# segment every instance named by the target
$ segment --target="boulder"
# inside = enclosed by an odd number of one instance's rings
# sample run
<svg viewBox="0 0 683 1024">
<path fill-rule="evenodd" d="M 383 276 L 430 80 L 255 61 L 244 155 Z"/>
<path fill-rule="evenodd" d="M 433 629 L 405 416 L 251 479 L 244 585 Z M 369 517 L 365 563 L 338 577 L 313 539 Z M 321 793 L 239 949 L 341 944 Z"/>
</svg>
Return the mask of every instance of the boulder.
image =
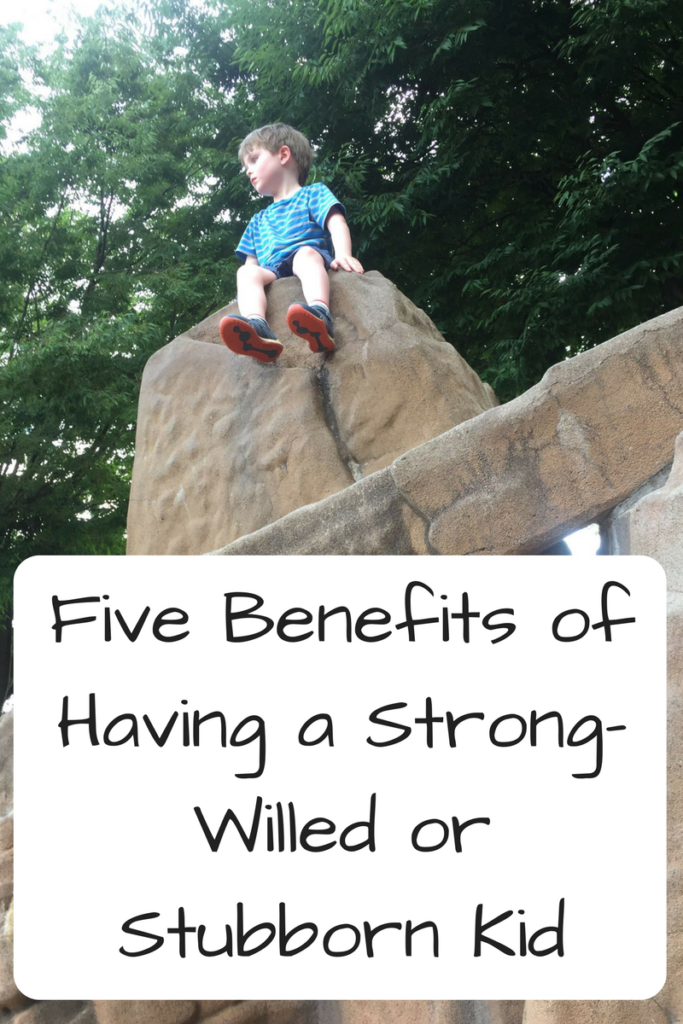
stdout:
<svg viewBox="0 0 683 1024">
<path fill-rule="evenodd" d="M 637 1024 L 644 1020 L 665 1023 L 680 1019 L 683 1006 L 683 775 L 680 768 L 683 763 L 683 432 L 675 441 L 673 465 L 658 487 L 647 486 L 647 492 L 627 501 L 610 516 L 608 526 L 609 552 L 625 555 L 644 555 L 656 558 L 666 571 L 668 592 L 667 627 L 668 669 L 668 712 L 667 719 L 668 763 L 667 797 L 668 837 L 667 863 L 668 869 L 668 925 L 667 976 L 663 990 L 653 998 L 642 1003 L 622 1002 L 589 1003 L 575 1002 L 528 1002 L 524 1024 L 576 1024 L 588 1021 L 597 1024 Z"/>
<path fill-rule="evenodd" d="M 683 308 L 678 308 L 550 369 L 540 383 L 517 399 L 467 421 L 398 457 L 391 466 L 331 497 L 297 511 L 217 552 L 221 554 L 517 554 L 541 552 L 572 530 L 596 520 L 672 462 L 675 438 L 683 428 Z"/>
<path fill-rule="evenodd" d="M 268 317 L 286 349 L 274 365 L 229 353 L 219 338 L 218 325 L 224 315 L 238 310 L 234 302 L 158 351 L 148 362 L 142 381 L 128 524 L 129 554 L 197 554 L 217 549 L 300 508 L 334 494 L 391 464 L 399 455 L 497 404 L 493 393 L 437 331 L 431 320 L 376 271 L 360 275 L 330 272 L 337 351 L 325 357 L 312 353 L 306 344 L 289 332 L 284 321 L 289 304 L 303 299 L 297 278 L 276 281 L 268 288 Z"/>
<path fill-rule="evenodd" d="M 658 489 L 650 491 L 621 514 L 616 509 L 611 521 L 611 529 L 618 542 L 612 544 L 613 553 L 630 554 L 645 554 L 655 558 L 663 565 L 667 574 L 668 589 L 683 594 L 683 432 L 676 440 L 673 466 L 667 480 Z"/>
</svg>

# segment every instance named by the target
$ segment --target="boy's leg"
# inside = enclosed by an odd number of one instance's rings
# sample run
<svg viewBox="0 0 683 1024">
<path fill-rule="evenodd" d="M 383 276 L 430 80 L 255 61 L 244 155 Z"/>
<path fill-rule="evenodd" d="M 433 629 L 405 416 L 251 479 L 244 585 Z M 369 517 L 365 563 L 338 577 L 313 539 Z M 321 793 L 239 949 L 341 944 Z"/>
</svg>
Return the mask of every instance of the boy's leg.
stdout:
<svg viewBox="0 0 683 1024">
<path fill-rule="evenodd" d="M 275 280 L 277 276 L 274 272 L 254 264 L 246 264 L 237 271 L 238 306 L 242 315 L 225 317 L 219 325 L 221 337 L 228 348 L 237 354 L 249 355 L 259 361 L 272 362 L 279 357 L 283 348 L 270 328 L 265 318 L 266 310 L 265 286 Z"/>
<path fill-rule="evenodd" d="M 237 298 L 240 314 L 246 317 L 257 316 L 265 320 L 267 305 L 264 287 L 276 280 L 277 275 L 272 271 L 255 264 L 245 264 L 237 270 Z"/>
<path fill-rule="evenodd" d="M 287 324 L 291 331 L 307 341 L 312 351 L 317 352 L 333 351 L 335 347 L 329 310 L 329 281 L 325 261 L 317 250 L 306 245 L 298 250 L 293 259 L 292 266 L 293 273 L 300 278 L 302 287 L 307 304 L 296 303 L 290 306 L 287 315 Z"/>
<path fill-rule="evenodd" d="M 312 306 L 317 301 L 329 306 L 329 281 L 324 259 L 313 247 L 305 246 L 296 252 L 292 264 L 293 273 L 300 278 L 303 292 L 307 303 Z"/>
</svg>

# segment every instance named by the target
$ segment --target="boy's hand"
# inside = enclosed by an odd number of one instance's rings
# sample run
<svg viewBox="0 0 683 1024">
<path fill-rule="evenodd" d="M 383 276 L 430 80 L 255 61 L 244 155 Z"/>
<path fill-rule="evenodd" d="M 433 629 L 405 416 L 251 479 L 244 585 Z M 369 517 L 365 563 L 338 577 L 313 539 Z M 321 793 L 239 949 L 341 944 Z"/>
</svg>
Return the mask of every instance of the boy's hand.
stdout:
<svg viewBox="0 0 683 1024">
<path fill-rule="evenodd" d="M 334 259 L 330 265 L 330 269 L 337 270 L 342 269 L 348 272 L 355 272 L 361 274 L 365 272 L 360 262 L 355 258 L 351 256 L 341 256 Z"/>
<path fill-rule="evenodd" d="M 327 217 L 326 227 L 330 234 L 336 258 L 330 263 L 330 269 L 336 270 L 342 269 L 348 272 L 364 273 L 363 267 L 357 259 L 350 255 L 352 248 L 351 237 L 345 217 L 340 210 L 336 209 Z"/>
</svg>

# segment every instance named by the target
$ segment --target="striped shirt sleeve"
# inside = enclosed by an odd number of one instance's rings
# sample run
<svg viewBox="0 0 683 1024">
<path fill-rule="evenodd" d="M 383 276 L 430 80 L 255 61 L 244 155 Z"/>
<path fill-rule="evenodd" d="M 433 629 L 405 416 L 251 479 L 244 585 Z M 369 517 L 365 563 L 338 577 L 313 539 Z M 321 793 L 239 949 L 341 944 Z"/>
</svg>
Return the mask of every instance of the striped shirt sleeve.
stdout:
<svg viewBox="0 0 683 1024">
<path fill-rule="evenodd" d="M 241 238 L 235 253 L 245 262 L 247 256 L 257 256 L 254 239 L 254 233 L 253 222 L 254 218 L 252 218 Z"/>
<path fill-rule="evenodd" d="M 308 200 L 309 211 L 312 217 L 319 226 L 324 228 L 326 219 L 333 207 L 338 207 L 339 211 L 345 215 L 345 208 L 333 194 L 327 186 L 322 183 L 318 183 L 310 186 Z"/>
</svg>

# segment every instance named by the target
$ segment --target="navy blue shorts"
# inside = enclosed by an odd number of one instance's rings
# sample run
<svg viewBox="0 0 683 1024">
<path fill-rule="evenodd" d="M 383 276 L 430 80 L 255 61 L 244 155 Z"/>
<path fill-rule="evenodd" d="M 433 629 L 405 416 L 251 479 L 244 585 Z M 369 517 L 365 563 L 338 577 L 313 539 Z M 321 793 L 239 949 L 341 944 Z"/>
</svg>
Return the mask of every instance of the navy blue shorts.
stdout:
<svg viewBox="0 0 683 1024">
<path fill-rule="evenodd" d="M 292 263 L 297 252 L 293 253 L 284 260 L 276 265 L 267 265 L 265 268 L 275 273 L 277 278 L 293 277 Z M 328 269 L 334 258 L 327 250 L 321 249 L 311 246 L 311 248 L 316 248 L 316 251 L 320 253 L 324 260 L 326 269 Z"/>
</svg>

